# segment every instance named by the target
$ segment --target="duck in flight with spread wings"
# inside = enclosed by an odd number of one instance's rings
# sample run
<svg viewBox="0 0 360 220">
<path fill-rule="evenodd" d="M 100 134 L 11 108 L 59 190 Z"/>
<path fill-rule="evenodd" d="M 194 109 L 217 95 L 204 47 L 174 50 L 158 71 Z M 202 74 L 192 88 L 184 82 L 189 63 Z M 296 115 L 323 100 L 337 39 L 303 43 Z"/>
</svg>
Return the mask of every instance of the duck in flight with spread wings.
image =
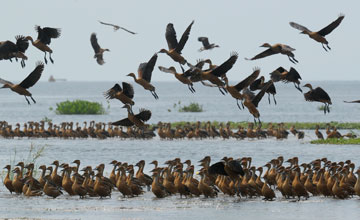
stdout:
<svg viewBox="0 0 360 220">
<path fill-rule="evenodd" d="M 245 58 L 245 60 L 254 60 L 262 58 L 276 54 L 280 54 L 287 55 L 290 61 L 295 64 L 299 62 L 295 59 L 295 56 L 292 51 L 295 51 L 295 49 L 287 45 L 278 43 L 273 45 L 271 45 L 268 43 L 265 43 L 259 47 L 267 47 L 268 49 L 260 53 L 252 58 Z"/>
<path fill-rule="evenodd" d="M 98 21 L 99 23 L 104 25 L 111 26 L 113 27 L 114 31 L 116 31 L 120 29 L 121 29 L 129 33 L 134 35 L 138 33 L 136 33 L 127 29 L 123 27 L 121 27 L 117 25 L 109 23 L 101 22 L 103 21 Z"/>
</svg>

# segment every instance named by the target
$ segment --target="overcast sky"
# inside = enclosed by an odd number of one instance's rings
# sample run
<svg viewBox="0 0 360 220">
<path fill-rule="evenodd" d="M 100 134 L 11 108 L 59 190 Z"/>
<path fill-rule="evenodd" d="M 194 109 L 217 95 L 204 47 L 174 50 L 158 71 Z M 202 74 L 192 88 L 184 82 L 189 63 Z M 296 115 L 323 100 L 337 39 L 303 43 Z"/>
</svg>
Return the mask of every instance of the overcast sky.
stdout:
<svg viewBox="0 0 360 220">
<path fill-rule="evenodd" d="M 268 77 L 270 72 L 280 66 L 288 69 L 293 65 L 305 80 L 360 80 L 358 67 L 359 59 L 359 46 L 360 2 L 356 0 L 337 1 L 321 0 L 306 0 L 300 1 L 278 0 L 269 1 L 263 0 L 244 1 L 240 0 L 223 1 L 203 0 L 189 0 L 173 1 L 169 0 L 135 1 L 107 0 L 88 0 L 48 1 L 50 0 L 28 1 L 13 0 L 2 2 L 1 36 L 0 41 L 9 40 L 15 41 L 15 34 L 30 35 L 36 38 L 35 25 L 62 28 L 62 34 L 60 38 L 52 40 L 51 45 L 55 64 L 47 64 L 41 80 L 47 80 L 51 74 L 56 78 L 64 78 L 70 81 L 132 81 L 126 74 L 136 72 L 139 64 L 148 60 L 154 53 L 167 46 L 165 38 L 165 30 L 168 23 L 173 23 L 179 39 L 188 25 L 195 20 L 189 39 L 183 50 L 183 54 L 189 62 L 194 63 L 200 58 L 211 58 L 215 64 L 220 64 L 227 59 L 232 51 L 239 52 L 239 59 L 233 68 L 228 73 L 229 80 L 239 81 L 252 72 L 253 67 L 260 67 L 264 76 Z M 1 60 L 0 77 L 9 80 L 21 80 L 34 69 L 36 61 L 43 60 L 43 53 L 31 45 L 25 54 L 29 57 L 23 70 L 19 63 Z M 332 50 L 326 53 L 319 42 L 318 43 L 288 25 L 291 20 L 307 27 L 311 30 L 318 31 L 336 19 L 341 12 L 347 15 L 339 27 L 326 37 Z M 265 42 L 272 43 L 284 43 L 296 49 L 295 56 L 299 63 L 295 66 L 284 55 L 275 55 L 256 61 L 246 61 L 243 57 L 251 57 L 265 49 L 258 47 Z M 100 46 L 112 50 L 104 55 L 105 62 L 103 66 L 98 65 L 93 57 L 94 53 L 90 43 L 91 32 L 96 32 Z M 197 52 L 202 44 L 196 40 L 200 35 L 221 46 L 211 51 Z M 115 31 L 110 27 L 99 24 L 98 20 L 117 24 L 139 33 L 135 36 L 121 30 Z M 160 54 L 156 65 L 168 67 L 173 65 L 180 71 L 178 64 L 173 62 L 166 54 Z M 172 75 L 161 72 L 156 68 L 153 73 L 152 81 L 166 81 L 175 80 Z"/>
</svg>

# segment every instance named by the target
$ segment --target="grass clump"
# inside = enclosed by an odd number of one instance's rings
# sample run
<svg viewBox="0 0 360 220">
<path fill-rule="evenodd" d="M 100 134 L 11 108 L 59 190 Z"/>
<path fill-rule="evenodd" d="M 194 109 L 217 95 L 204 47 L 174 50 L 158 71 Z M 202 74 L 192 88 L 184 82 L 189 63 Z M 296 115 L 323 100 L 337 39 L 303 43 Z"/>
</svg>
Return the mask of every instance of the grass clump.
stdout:
<svg viewBox="0 0 360 220">
<path fill-rule="evenodd" d="M 94 115 L 105 114 L 106 112 L 104 108 L 101 103 L 82 100 L 76 100 L 72 101 L 66 100 L 68 101 L 61 102 L 56 104 L 56 111 L 55 109 L 56 114 L 89 114 Z"/>
<path fill-rule="evenodd" d="M 334 138 L 332 138 L 328 139 L 321 140 L 321 139 L 318 140 L 314 140 L 309 143 L 313 144 L 325 144 L 342 145 L 360 145 L 360 138 L 348 139 L 342 138 L 338 139 Z"/>
<path fill-rule="evenodd" d="M 203 108 L 202 105 L 199 104 L 194 102 L 191 102 L 189 105 L 185 106 L 180 106 L 179 108 L 179 112 L 203 112 Z"/>
</svg>

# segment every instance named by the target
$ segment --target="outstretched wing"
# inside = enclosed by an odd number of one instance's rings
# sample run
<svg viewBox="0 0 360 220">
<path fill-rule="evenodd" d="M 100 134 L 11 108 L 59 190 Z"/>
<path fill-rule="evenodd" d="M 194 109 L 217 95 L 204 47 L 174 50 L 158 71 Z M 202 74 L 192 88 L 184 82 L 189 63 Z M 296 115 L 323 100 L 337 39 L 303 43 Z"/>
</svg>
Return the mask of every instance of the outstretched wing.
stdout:
<svg viewBox="0 0 360 220">
<path fill-rule="evenodd" d="M 165 35 L 167 42 L 169 50 L 171 50 L 177 48 L 178 44 L 177 38 L 176 36 L 176 32 L 172 23 L 169 23 L 166 28 L 166 32 Z"/>
<path fill-rule="evenodd" d="M 157 53 L 155 53 L 150 59 L 147 63 L 144 63 L 140 64 L 139 69 L 142 71 L 138 71 L 139 75 L 139 77 L 147 81 L 148 82 L 152 81 L 151 80 L 152 73 L 157 60 Z"/>
<path fill-rule="evenodd" d="M 312 92 L 313 92 L 314 99 L 317 101 L 328 100 L 331 102 L 331 99 L 326 91 L 319 87 L 315 88 Z"/>
<path fill-rule="evenodd" d="M 218 77 L 220 77 L 228 72 L 233 66 L 237 60 L 238 57 L 238 53 L 236 52 L 232 52 L 230 58 L 222 64 L 211 71 L 212 74 Z"/>
<path fill-rule="evenodd" d="M 135 114 L 135 117 L 143 121 L 148 121 L 151 117 L 151 111 L 149 110 L 144 109 L 140 109 L 140 114 L 139 112 L 136 116 Z"/>
<path fill-rule="evenodd" d="M 269 49 L 266 50 L 262 52 L 250 59 L 246 58 L 244 59 L 249 60 L 254 60 L 266 57 L 272 55 L 276 54 L 278 52 L 276 52 L 269 48 Z"/>
<path fill-rule="evenodd" d="M 255 68 L 253 72 L 253 73 L 243 80 L 236 85 L 235 86 L 235 87 L 239 92 L 247 87 L 253 83 L 259 75 L 260 71 L 260 69 L 259 68 Z"/>
<path fill-rule="evenodd" d="M 174 73 L 174 70 L 172 69 L 161 66 L 158 66 L 159 70 L 163 72 L 170 73 Z"/>
<path fill-rule="evenodd" d="M 207 37 L 200 37 L 199 36 L 198 41 L 202 42 L 203 46 L 206 47 L 210 45 Z"/>
<path fill-rule="evenodd" d="M 191 29 L 192 26 L 194 22 L 193 20 L 190 25 L 187 28 L 183 34 L 176 48 L 176 52 L 180 54 L 181 54 L 181 52 L 189 37 L 189 36 Z"/>
<path fill-rule="evenodd" d="M 0 83 L 2 84 L 6 84 L 13 85 L 13 83 L 11 82 L 0 78 Z"/>
<path fill-rule="evenodd" d="M 337 19 L 327 26 L 319 31 L 318 30 L 318 34 L 322 35 L 323 36 L 324 36 L 330 33 L 336 28 L 337 28 L 344 18 L 345 17 L 344 15 L 340 15 Z"/>
<path fill-rule="evenodd" d="M 122 83 L 123 87 L 123 91 L 126 96 L 132 99 L 134 96 L 134 90 L 132 85 L 128 83 L 124 82 Z"/>
<path fill-rule="evenodd" d="M 122 90 L 121 86 L 120 85 L 116 83 L 113 87 L 104 93 L 104 95 L 106 99 L 112 99 L 114 98 L 116 93 L 119 92 L 123 91 Z"/>
<path fill-rule="evenodd" d="M 287 78 L 290 79 L 296 79 L 294 80 L 298 79 L 302 79 L 300 75 L 295 68 L 291 67 L 287 75 L 288 75 Z"/>
<path fill-rule="evenodd" d="M 129 118 L 124 118 L 124 119 L 111 123 L 112 125 L 119 126 L 124 126 L 129 127 L 134 125 L 135 124 L 128 119 Z"/>
<path fill-rule="evenodd" d="M 356 100 L 354 101 L 343 101 L 346 103 L 360 103 L 360 100 Z"/>
<path fill-rule="evenodd" d="M 94 50 L 95 54 L 98 54 L 100 50 L 100 46 L 99 46 L 97 38 L 96 33 L 92 33 L 91 35 L 90 42 L 91 40 L 91 44 Z"/>
<path fill-rule="evenodd" d="M 241 175 L 242 177 L 245 174 L 243 169 L 239 161 L 237 160 L 232 160 L 228 162 L 228 165 L 231 170 L 232 171 L 236 173 Z"/>
<path fill-rule="evenodd" d="M 289 22 L 290 26 L 298 30 L 302 31 L 306 31 L 310 32 L 310 30 L 304 26 L 301 25 L 294 22 Z"/>
<path fill-rule="evenodd" d="M 26 89 L 31 87 L 39 80 L 44 69 L 44 64 L 40 61 L 35 65 L 37 65 L 33 71 L 18 85 Z"/>
<path fill-rule="evenodd" d="M 254 107 L 258 107 L 258 105 L 265 93 L 268 89 L 273 83 L 274 82 L 270 81 L 268 82 L 267 82 L 261 90 L 252 100 L 252 103 L 256 106 Z"/>
</svg>

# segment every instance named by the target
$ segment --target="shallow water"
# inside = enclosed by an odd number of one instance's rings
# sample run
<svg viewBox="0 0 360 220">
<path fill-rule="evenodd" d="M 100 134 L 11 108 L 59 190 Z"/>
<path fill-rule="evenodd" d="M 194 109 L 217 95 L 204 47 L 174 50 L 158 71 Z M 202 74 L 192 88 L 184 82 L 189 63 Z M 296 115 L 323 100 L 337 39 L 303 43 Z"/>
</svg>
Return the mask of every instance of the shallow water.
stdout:
<svg viewBox="0 0 360 220">
<path fill-rule="evenodd" d="M 306 201 L 295 202 L 282 199 L 280 194 L 274 202 L 264 202 L 259 198 L 249 199 L 224 196 L 220 194 L 218 198 L 210 199 L 199 198 L 181 199 L 177 196 L 157 200 L 152 193 L 148 192 L 137 198 L 123 199 L 119 192 L 114 191 L 111 199 L 88 198 L 81 201 L 78 197 L 61 196 L 55 199 L 51 199 L 44 196 L 37 198 L 29 198 L 9 194 L 5 187 L 0 185 L 0 218 L 77 219 L 185 219 L 240 219 L 360 219 L 360 199 L 356 197 L 347 200 L 319 197 L 311 197 Z M 43 164 L 50 165 L 55 159 L 69 163 L 76 159 L 81 159 L 81 167 L 88 165 L 95 166 L 101 163 L 106 163 L 106 175 L 110 173 L 111 167 L 107 164 L 113 159 L 134 164 L 141 159 L 145 159 L 147 163 L 155 159 L 161 163 L 179 156 L 183 160 L 190 159 L 194 163 L 208 154 L 212 157 L 212 162 L 216 162 L 224 156 L 240 157 L 252 156 L 254 166 L 260 166 L 282 154 L 286 159 L 298 155 L 300 163 L 312 161 L 317 158 L 326 157 L 333 162 L 350 159 L 359 167 L 360 146 L 312 145 L 308 142 L 315 137 L 313 131 L 306 131 L 305 139 L 300 141 L 289 134 L 289 139 L 280 141 L 274 139 L 258 140 L 196 140 L 162 141 L 157 137 L 152 140 L 131 140 L 109 139 L 104 140 L 88 139 L 83 140 L 37 139 L 0 139 L 0 166 L 4 166 L 12 160 L 19 161 L 27 158 L 31 143 L 37 148 L 46 145 L 43 156 L 36 161 L 36 166 Z M 150 124 L 158 121 L 201 120 L 235 121 L 252 120 L 247 111 L 239 111 L 234 100 L 227 96 L 223 97 L 216 89 L 196 86 L 197 94 L 191 94 L 186 87 L 177 83 L 155 83 L 160 99 L 156 102 L 150 94 L 135 87 L 135 109 L 142 107 L 150 109 L 153 113 Z M 41 120 L 45 115 L 57 123 L 64 121 L 76 121 L 80 122 L 92 120 L 107 122 L 117 120 L 125 116 L 126 112 L 118 101 L 111 101 L 109 114 L 98 116 L 60 116 L 48 110 L 50 106 L 55 107 L 56 102 L 78 98 L 99 101 L 107 105 L 101 94 L 114 84 L 110 82 L 92 83 L 59 82 L 54 84 L 42 82 L 31 89 L 37 104 L 28 106 L 23 98 L 8 91 L 0 91 L 0 99 L 3 105 L 0 109 L 1 120 L 6 120 L 11 123 Z M 305 102 L 301 94 L 291 84 L 278 86 L 277 106 L 269 105 L 265 99 L 260 106 L 263 121 L 359 121 L 358 106 L 342 104 L 342 100 L 358 99 L 357 82 L 345 82 L 340 84 L 333 82 L 322 82 L 320 86 L 329 90 L 334 103 L 331 113 L 325 116 L 316 109 L 319 104 Z M 179 113 L 173 109 L 173 104 L 179 100 L 183 103 L 194 101 L 204 105 L 205 113 Z M 152 167 L 148 163 L 145 168 L 147 174 Z"/>
</svg>

